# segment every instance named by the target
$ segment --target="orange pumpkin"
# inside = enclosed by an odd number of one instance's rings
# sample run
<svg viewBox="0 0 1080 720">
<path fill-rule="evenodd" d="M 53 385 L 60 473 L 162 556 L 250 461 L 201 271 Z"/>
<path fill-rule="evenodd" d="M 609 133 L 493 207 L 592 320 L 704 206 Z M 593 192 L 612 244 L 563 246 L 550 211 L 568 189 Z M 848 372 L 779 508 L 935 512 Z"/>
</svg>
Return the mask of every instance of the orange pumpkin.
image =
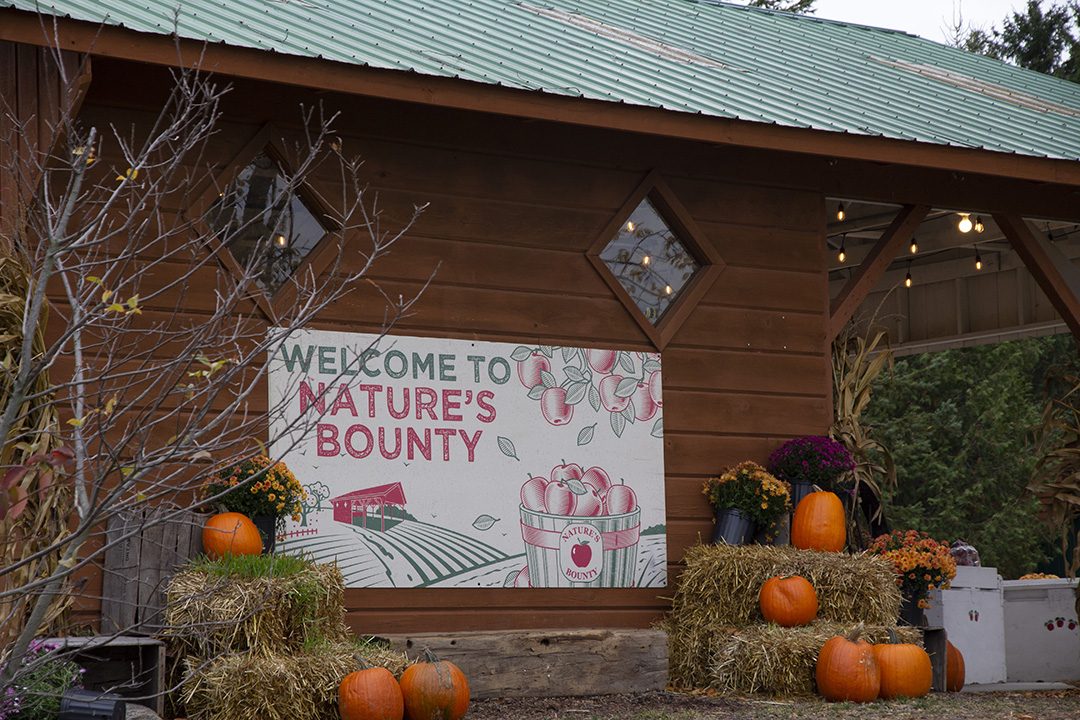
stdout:
<svg viewBox="0 0 1080 720">
<path fill-rule="evenodd" d="M 815 674 L 818 692 L 829 701 L 871 702 L 877 698 L 880 690 L 880 672 L 871 646 L 860 638 L 862 630 L 861 626 L 846 637 L 835 636 L 826 641 L 819 653 Z"/>
<path fill-rule="evenodd" d="M 836 552 L 843 550 L 846 543 L 846 524 L 843 506 L 839 498 L 832 492 L 819 491 L 807 495 L 800 501 L 793 517 L 791 531 L 791 544 L 797 548 Z"/>
<path fill-rule="evenodd" d="M 799 576 L 769 578 L 763 585 L 759 593 L 759 603 L 762 615 L 766 621 L 775 623 L 784 627 L 790 627 L 807 625 L 817 617 L 818 601 L 814 587 L 806 578 Z"/>
<path fill-rule="evenodd" d="M 202 537 L 204 552 L 212 559 L 218 559 L 228 554 L 235 555 L 259 555 L 263 549 L 262 539 L 254 523 L 246 516 L 240 513 L 228 512 L 211 516 L 203 528 Z"/>
<path fill-rule="evenodd" d="M 342 720 L 402 720 L 404 713 L 404 704 L 402 692 L 398 682 L 390 671 L 381 667 L 369 667 L 348 674 L 340 683 L 338 692 L 339 710 Z"/>
<path fill-rule="evenodd" d="M 946 690 L 949 692 L 960 692 L 964 686 L 966 677 L 964 659 L 962 654 L 957 647 L 950 642 L 947 642 L 946 663 Z"/>
<path fill-rule="evenodd" d="M 931 691 L 933 675 L 930 657 L 925 650 L 915 644 L 897 643 L 895 633 L 890 629 L 890 642 L 873 645 L 873 653 L 880 670 L 880 697 L 884 699 L 907 697 L 915 698 L 924 696 Z"/>
<path fill-rule="evenodd" d="M 403 696 L 406 716 L 409 720 L 458 720 L 464 716 L 468 708 L 470 693 L 467 679 L 461 670 L 452 662 L 440 660 L 429 650 L 425 650 L 425 661 L 420 661 L 406 668 L 399 681 Z"/>
</svg>

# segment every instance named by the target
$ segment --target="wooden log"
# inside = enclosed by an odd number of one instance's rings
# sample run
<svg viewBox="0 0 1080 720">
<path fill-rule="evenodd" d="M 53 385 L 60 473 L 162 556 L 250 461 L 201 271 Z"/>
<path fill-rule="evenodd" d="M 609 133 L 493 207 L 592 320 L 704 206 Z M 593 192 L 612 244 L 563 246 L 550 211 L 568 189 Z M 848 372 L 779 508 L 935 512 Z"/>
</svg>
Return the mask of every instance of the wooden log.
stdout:
<svg viewBox="0 0 1080 720">
<path fill-rule="evenodd" d="M 656 630 L 631 630 L 601 629 L 585 630 L 526 631 L 497 633 L 466 632 L 449 635 L 431 633 L 386 636 L 393 648 L 415 657 L 428 647 L 440 658 L 456 663 L 468 677 L 473 698 L 579 696 L 663 690 L 667 683 L 668 658 L 666 633 Z"/>
</svg>

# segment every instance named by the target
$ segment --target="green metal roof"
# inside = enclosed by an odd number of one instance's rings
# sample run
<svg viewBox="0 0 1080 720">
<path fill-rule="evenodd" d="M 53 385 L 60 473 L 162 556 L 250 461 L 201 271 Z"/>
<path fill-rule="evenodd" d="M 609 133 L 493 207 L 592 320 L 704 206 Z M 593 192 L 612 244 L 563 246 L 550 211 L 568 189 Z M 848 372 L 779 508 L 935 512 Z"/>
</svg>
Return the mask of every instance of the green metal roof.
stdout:
<svg viewBox="0 0 1080 720">
<path fill-rule="evenodd" d="M 182 37 L 299 56 L 544 92 L 754 122 L 1071 160 L 1080 159 L 1080 86 L 899 32 L 704 0 L 178 0 L 0 0 L 0 6 L 47 13 L 164 35 L 176 29 Z"/>
</svg>

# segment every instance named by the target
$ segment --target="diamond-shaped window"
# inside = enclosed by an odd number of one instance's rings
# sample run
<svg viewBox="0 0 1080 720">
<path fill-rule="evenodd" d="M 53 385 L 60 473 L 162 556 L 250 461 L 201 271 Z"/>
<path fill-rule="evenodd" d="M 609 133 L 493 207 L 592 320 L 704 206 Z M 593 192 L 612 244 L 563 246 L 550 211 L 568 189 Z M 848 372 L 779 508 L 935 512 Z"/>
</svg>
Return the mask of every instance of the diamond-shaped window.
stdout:
<svg viewBox="0 0 1080 720">
<path fill-rule="evenodd" d="M 602 251 L 600 257 L 650 323 L 657 324 L 674 303 L 678 295 L 701 268 L 701 264 L 689 251 L 649 199 L 645 197 Z"/>
<path fill-rule="evenodd" d="M 246 271 L 249 267 L 261 288 L 272 295 L 287 281 L 324 236 L 327 231 L 297 193 L 288 191 L 288 182 L 276 161 L 264 151 L 243 168 L 209 213 L 209 220 L 214 230 L 236 260 Z"/>
<path fill-rule="evenodd" d="M 605 281 L 658 349 L 662 350 L 712 284 L 724 265 L 716 250 L 658 175 L 653 171 L 630 197 L 588 252 L 588 257 Z"/>
</svg>

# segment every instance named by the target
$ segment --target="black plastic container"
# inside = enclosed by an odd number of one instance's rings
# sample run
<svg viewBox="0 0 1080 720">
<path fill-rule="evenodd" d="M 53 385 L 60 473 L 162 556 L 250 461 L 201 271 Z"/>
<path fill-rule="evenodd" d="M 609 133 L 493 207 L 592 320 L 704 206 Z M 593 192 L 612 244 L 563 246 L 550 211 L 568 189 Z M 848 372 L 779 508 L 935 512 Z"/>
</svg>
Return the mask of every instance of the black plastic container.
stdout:
<svg viewBox="0 0 1080 720">
<path fill-rule="evenodd" d="M 60 710 L 58 720 L 124 720 L 126 716 L 126 702 L 122 697 L 89 690 L 69 690 L 61 697 Z"/>
</svg>

